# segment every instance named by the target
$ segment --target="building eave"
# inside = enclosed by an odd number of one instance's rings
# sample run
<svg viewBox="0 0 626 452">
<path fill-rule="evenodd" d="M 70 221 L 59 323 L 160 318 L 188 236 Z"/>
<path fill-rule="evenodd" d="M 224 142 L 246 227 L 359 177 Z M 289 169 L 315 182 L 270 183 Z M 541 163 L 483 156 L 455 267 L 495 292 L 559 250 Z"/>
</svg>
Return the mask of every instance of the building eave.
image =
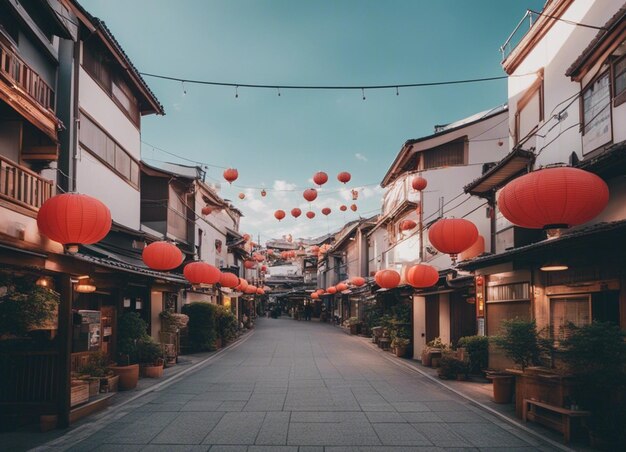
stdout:
<svg viewBox="0 0 626 452">
<path fill-rule="evenodd" d="M 464 187 L 464 192 L 476 196 L 488 198 L 498 189 L 523 172 L 527 172 L 530 167 L 535 161 L 535 155 L 533 152 L 524 150 L 517 147 L 484 174 Z"/>
</svg>

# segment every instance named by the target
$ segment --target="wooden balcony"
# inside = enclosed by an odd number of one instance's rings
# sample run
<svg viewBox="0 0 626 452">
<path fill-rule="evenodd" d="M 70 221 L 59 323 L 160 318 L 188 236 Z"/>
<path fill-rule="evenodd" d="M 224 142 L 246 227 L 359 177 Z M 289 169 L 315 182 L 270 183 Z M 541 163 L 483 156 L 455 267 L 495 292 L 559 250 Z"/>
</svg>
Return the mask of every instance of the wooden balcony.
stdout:
<svg viewBox="0 0 626 452">
<path fill-rule="evenodd" d="M 53 181 L 44 178 L 32 171 L 9 160 L 4 157 L 0 156 L 0 199 L 5 199 L 18 205 L 36 212 L 46 200 L 53 196 L 55 191 Z"/>
<path fill-rule="evenodd" d="M 54 111 L 55 94 L 51 87 L 31 68 L 20 58 L 14 53 L 6 47 L 0 44 L 0 74 L 6 79 L 22 90 L 35 100 L 39 104 L 47 110 Z"/>
</svg>

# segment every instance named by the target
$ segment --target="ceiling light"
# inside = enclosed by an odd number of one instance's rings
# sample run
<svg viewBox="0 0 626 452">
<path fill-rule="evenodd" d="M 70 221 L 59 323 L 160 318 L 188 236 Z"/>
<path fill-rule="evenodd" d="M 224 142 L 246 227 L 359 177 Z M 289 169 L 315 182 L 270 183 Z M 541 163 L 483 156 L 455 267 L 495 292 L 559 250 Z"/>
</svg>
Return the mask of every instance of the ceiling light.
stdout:
<svg viewBox="0 0 626 452">
<path fill-rule="evenodd" d="M 550 263 L 542 266 L 540 268 L 541 271 L 549 272 L 554 271 L 561 271 L 568 270 L 568 266 L 564 264 L 554 263 Z"/>
</svg>

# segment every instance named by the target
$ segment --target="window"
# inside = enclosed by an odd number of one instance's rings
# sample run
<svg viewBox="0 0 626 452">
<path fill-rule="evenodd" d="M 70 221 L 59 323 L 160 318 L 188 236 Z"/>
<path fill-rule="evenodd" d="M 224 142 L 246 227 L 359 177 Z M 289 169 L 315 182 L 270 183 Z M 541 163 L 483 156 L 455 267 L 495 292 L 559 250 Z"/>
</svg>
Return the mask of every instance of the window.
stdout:
<svg viewBox="0 0 626 452">
<path fill-rule="evenodd" d="M 422 170 L 452 166 L 460 166 L 466 164 L 466 157 L 465 146 L 466 138 L 451 142 L 422 152 Z"/>
<path fill-rule="evenodd" d="M 486 303 L 486 317 L 487 335 L 491 336 L 500 334 L 503 321 L 517 318 L 525 320 L 530 320 L 530 301 L 516 301 L 514 302 Z"/>
<path fill-rule="evenodd" d="M 583 91 L 582 99 L 583 107 L 583 153 L 588 153 L 611 141 L 612 137 L 611 121 L 610 96 L 609 71 L 607 71 L 594 81 L 589 84 Z"/>
<path fill-rule="evenodd" d="M 507 301 L 514 300 L 530 300 L 530 286 L 528 282 L 524 282 L 520 283 L 505 284 L 487 287 L 487 302 Z"/>
<path fill-rule="evenodd" d="M 515 140 L 516 144 L 522 143 L 528 143 L 526 147 L 533 147 L 535 142 L 533 132 L 538 128 L 539 124 L 544 118 L 544 112 L 543 105 L 544 101 L 543 84 L 543 70 L 541 70 L 536 80 L 526 91 L 521 97 L 517 103 L 517 109 L 515 115 Z"/>
<path fill-rule="evenodd" d="M 81 112 L 79 135 L 81 145 L 134 187 L 139 189 L 139 177 L 140 173 L 138 163 L 118 144 L 86 115 Z"/>
<path fill-rule="evenodd" d="M 582 295 L 580 296 L 572 296 L 553 298 L 550 299 L 550 329 L 552 337 L 555 341 L 561 341 L 567 338 L 568 334 L 568 325 L 572 324 L 579 327 L 589 324 L 591 316 L 590 299 L 590 295 Z"/>
<path fill-rule="evenodd" d="M 626 54 L 614 63 L 613 68 L 614 90 L 614 106 L 617 106 L 625 102 L 626 102 Z"/>
</svg>

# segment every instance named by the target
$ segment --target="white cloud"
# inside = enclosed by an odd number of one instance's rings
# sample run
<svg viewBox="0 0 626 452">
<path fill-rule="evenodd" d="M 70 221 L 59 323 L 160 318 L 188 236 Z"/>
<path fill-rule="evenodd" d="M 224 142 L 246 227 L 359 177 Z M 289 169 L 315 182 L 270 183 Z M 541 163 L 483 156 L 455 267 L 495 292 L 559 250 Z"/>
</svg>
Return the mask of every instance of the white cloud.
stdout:
<svg viewBox="0 0 626 452">
<path fill-rule="evenodd" d="M 356 153 L 355 155 L 356 159 L 360 160 L 364 162 L 368 162 L 368 158 L 364 156 L 364 155 L 360 153 Z"/>
</svg>

